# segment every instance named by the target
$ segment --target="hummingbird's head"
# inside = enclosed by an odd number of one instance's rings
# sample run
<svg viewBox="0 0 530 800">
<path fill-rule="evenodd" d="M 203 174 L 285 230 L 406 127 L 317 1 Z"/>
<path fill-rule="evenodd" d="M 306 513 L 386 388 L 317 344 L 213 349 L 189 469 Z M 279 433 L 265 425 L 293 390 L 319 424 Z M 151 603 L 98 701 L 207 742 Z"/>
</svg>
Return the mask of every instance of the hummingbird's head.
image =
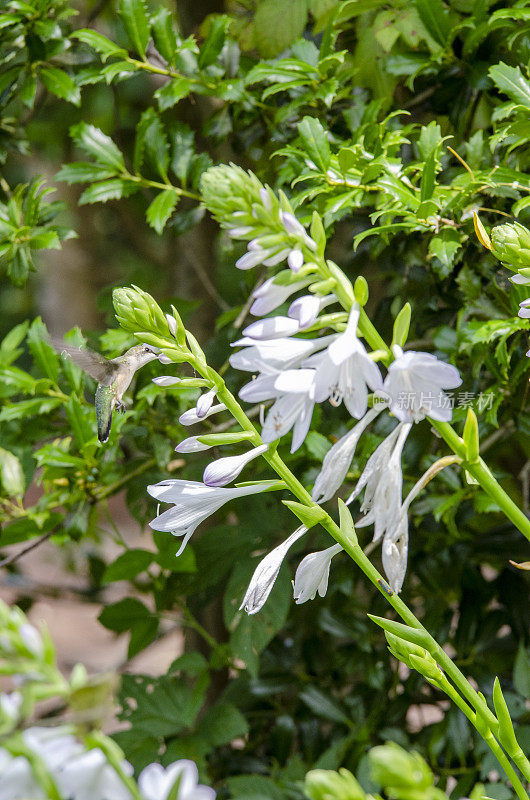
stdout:
<svg viewBox="0 0 530 800">
<path fill-rule="evenodd" d="M 128 361 L 130 360 L 135 365 L 137 369 L 158 358 L 157 348 L 155 348 L 146 344 L 141 344 L 129 349 L 125 355 Z"/>
</svg>

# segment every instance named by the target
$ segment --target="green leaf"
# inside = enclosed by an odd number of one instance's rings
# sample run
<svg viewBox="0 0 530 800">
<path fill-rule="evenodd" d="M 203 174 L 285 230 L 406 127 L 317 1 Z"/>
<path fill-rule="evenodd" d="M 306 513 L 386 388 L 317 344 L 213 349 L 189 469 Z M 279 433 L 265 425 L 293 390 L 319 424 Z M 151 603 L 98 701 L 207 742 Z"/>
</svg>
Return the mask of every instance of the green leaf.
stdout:
<svg viewBox="0 0 530 800">
<path fill-rule="evenodd" d="M 351 726 L 352 724 L 349 718 L 339 706 L 335 700 L 330 698 L 315 686 L 310 686 L 299 694 L 300 699 L 307 705 L 314 714 L 325 719 L 341 724 Z"/>
<path fill-rule="evenodd" d="M 402 348 L 403 348 L 408 336 L 411 318 L 411 308 L 410 303 L 407 302 L 399 312 L 394 322 L 393 331 L 392 345 L 396 344 Z"/>
<path fill-rule="evenodd" d="M 309 506 L 293 501 L 285 500 L 281 502 L 293 512 L 306 528 L 311 528 L 326 518 L 327 514 L 323 509 L 318 506 Z"/>
<path fill-rule="evenodd" d="M 0 446 L 0 482 L 7 497 L 22 496 L 25 490 L 25 479 L 23 470 L 20 462 L 16 455 Z"/>
<path fill-rule="evenodd" d="M 166 8 L 159 8 L 151 18 L 151 30 L 155 46 L 158 51 L 171 67 L 175 63 L 178 47 L 177 37 L 173 28 L 173 14 Z"/>
<path fill-rule="evenodd" d="M 231 20 L 227 15 L 212 16 L 208 17 L 208 32 L 205 40 L 201 47 L 198 62 L 199 68 L 202 69 L 214 64 L 224 45 L 226 34 L 226 30 Z"/>
<path fill-rule="evenodd" d="M 179 194 L 175 188 L 169 188 L 160 192 L 150 204 L 146 212 L 146 217 L 149 224 L 158 234 L 162 233 L 166 223 L 175 209 L 179 201 Z"/>
<path fill-rule="evenodd" d="M 46 89 L 58 97 L 79 106 L 81 98 L 79 89 L 72 78 L 64 71 L 56 67 L 43 67 L 40 72 L 39 75 Z"/>
<path fill-rule="evenodd" d="M 197 726 L 197 734 L 204 737 L 211 747 L 217 747 L 229 743 L 234 739 L 245 735 L 248 730 L 248 725 L 246 719 L 236 707 L 230 703 L 222 702 L 216 704 L 202 715 Z"/>
<path fill-rule="evenodd" d="M 512 100 L 530 110 L 530 85 L 523 76 L 519 67 L 511 67 L 501 62 L 489 69 L 489 74 L 498 89 L 508 95 Z"/>
<path fill-rule="evenodd" d="M 159 107 L 161 111 L 165 110 L 172 107 L 182 99 L 188 96 L 191 90 L 192 86 L 191 80 L 183 76 L 181 76 L 173 79 L 155 92 L 155 97 L 157 98 Z"/>
<path fill-rule="evenodd" d="M 479 461 L 479 438 L 478 423 L 476 415 L 472 408 L 468 407 L 467 414 L 463 434 L 463 438 L 466 449 L 466 462 L 471 464 Z"/>
<path fill-rule="evenodd" d="M 73 432 L 76 445 L 80 448 L 85 444 L 95 438 L 95 427 L 93 417 L 93 410 L 82 405 L 80 401 L 72 394 L 65 405 L 65 411 Z"/>
<path fill-rule="evenodd" d="M 193 160 L 194 152 L 194 137 L 193 133 L 188 126 L 182 123 L 177 123 L 170 128 L 171 152 L 171 168 L 184 186 L 186 185 L 188 173 Z"/>
<path fill-rule="evenodd" d="M 355 545 L 358 541 L 351 513 L 348 507 L 341 498 L 338 502 L 339 510 L 339 520 L 341 533 L 345 536 L 348 541 Z"/>
<path fill-rule="evenodd" d="M 431 644 L 428 632 L 425 630 L 413 628 L 407 625 L 391 620 L 368 614 L 368 617 L 376 624 L 386 631 L 393 634 L 404 641 L 419 645 L 429 651 L 431 648 Z"/>
<path fill-rule="evenodd" d="M 46 327 L 39 316 L 33 322 L 27 334 L 27 341 L 29 349 L 35 362 L 43 374 L 55 383 L 57 383 L 59 372 L 59 360 L 56 352 L 49 342 L 49 336 Z"/>
<path fill-rule="evenodd" d="M 134 548 L 124 552 L 113 562 L 107 566 L 102 578 L 102 583 L 109 583 L 122 580 L 131 580 L 136 577 L 139 573 L 143 572 L 149 567 L 153 560 L 154 556 L 153 552 L 138 548 Z"/>
<path fill-rule="evenodd" d="M 445 277 L 450 271 L 453 266 L 455 259 L 457 253 L 461 247 L 461 236 L 457 230 L 446 228 L 431 238 L 429 245 L 429 254 L 436 257 L 441 263 L 444 268 L 441 272 L 441 277 Z"/>
<path fill-rule="evenodd" d="M 261 55 L 267 58 L 272 57 L 283 51 L 296 39 L 302 35 L 307 21 L 307 0 L 261 0 L 255 13 L 254 20 L 254 42 Z"/>
<path fill-rule="evenodd" d="M 231 800 L 285 800 L 286 795 L 274 782 L 271 778 L 260 775 L 240 775 L 228 778 L 226 782 L 229 788 Z"/>
<path fill-rule="evenodd" d="M 117 633 L 122 633 L 130 631 L 131 635 L 128 651 L 128 658 L 131 658 L 151 643 L 156 636 L 158 629 L 158 618 L 138 600 L 134 598 L 126 598 L 104 608 L 98 619 L 105 627 Z"/>
<path fill-rule="evenodd" d="M 71 38 L 77 39 L 91 47 L 99 53 L 103 61 L 106 61 L 109 57 L 114 56 L 121 58 L 127 58 L 127 51 L 119 47 L 112 41 L 105 36 L 98 32 L 90 29 L 81 29 L 71 33 Z"/>
<path fill-rule="evenodd" d="M 123 155 L 113 141 L 99 129 L 86 123 L 82 122 L 71 127 L 70 134 L 80 148 L 91 155 L 99 162 L 103 164 L 114 168 L 116 172 L 121 172 L 125 169 Z"/>
<path fill-rule="evenodd" d="M 149 39 L 150 27 L 144 0 L 120 0 L 119 9 L 119 14 L 123 22 L 126 32 L 131 43 L 136 51 L 140 56 L 144 56 Z"/>
<path fill-rule="evenodd" d="M 430 199 L 434 193 L 435 181 L 435 172 L 436 166 L 435 151 L 433 151 L 425 162 L 423 166 L 420 188 L 420 198 L 422 202 Z M 421 218 L 425 218 L 423 215 Z"/>
<path fill-rule="evenodd" d="M 78 201 L 79 205 L 98 203 L 104 203 L 110 200 L 129 196 L 140 189 L 139 184 L 125 179 L 115 178 L 96 183 L 87 188 L 82 194 Z"/>
<path fill-rule="evenodd" d="M 306 150 L 308 156 L 317 166 L 322 172 L 326 172 L 330 163 L 331 157 L 329 145 L 326 134 L 319 120 L 313 117 L 305 116 L 298 125 L 298 131 Z"/>
<path fill-rule="evenodd" d="M 137 128 L 133 163 L 135 170 L 139 170 L 145 158 L 149 161 L 153 168 L 160 172 L 163 178 L 167 180 L 167 171 L 169 164 L 169 144 L 167 135 L 161 120 L 153 108 L 149 108 L 143 113 Z"/>
<path fill-rule="evenodd" d="M 59 171 L 55 176 L 56 180 L 64 181 L 71 185 L 77 183 L 97 181 L 110 178 L 115 174 L 116 170 L 110 167 L 88 162 L 77 162 L 67 165 L 63 165 Z"/>
<path fill-rule="evenodd" d="M 47 414 L 62 404 L 62 400 L 58 398 L 48 397 L 37 397 L 32 399 L 22 401 L 9 405 L 5 405 L 0 411 L 0 421 L 9 422 L 15 420 L 28 418 L 32 416 L 43 415 Z"/>
<path fill-rule="evenodd" d="M 431 35 L 442 47 L 446 46 L 451 30 L 451 25 L 448 13 L 443 4 L 442 0 L 415 0 L 416 7 L 423 23 Z"/>
</svg>

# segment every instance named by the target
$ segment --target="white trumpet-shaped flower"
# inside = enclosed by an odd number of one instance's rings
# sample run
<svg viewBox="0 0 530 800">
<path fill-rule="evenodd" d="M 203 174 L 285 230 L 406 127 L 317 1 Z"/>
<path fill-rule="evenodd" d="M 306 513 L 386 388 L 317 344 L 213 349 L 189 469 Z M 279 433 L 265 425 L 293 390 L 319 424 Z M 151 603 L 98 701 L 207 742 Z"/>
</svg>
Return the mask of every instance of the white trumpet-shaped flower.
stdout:
<svg viewBox="0 0 530 800">
<path fill-rule="evenodd" d="M 452 416 L 451 404 L 443 390 L 457 388 L 462 382 L 457 368 L 442 361 L 431 354 L 413 351 L 404 352 L 399 346 L 393 345 L 395 360 L 389 365 L 388 372 L 384 382 L 384 391 L 388 394 L 390 411 L 402 422 L 417 422 L 428 416 L 441 421 L 449 421 Z"/>
<path fill-rule="evenodd" d="M 212 788 L 198 784 L 198 771 L 195 762 L 185 759 L 174 762 L 165 768 L 157 763 L 152 763 L 143 769 L 138 778 L 138 787 L 144 800 L 167 800 L 171 791 L 178 782 L 178 789 L 174 800 L 215 800 L 216 794 Z"/>
<path fill-rule="evenodd" d="M 378 541 L 388 530 L 392 530 L 399 519 L 402 500 L 403 477 L 401 466 L 401 457 L 406 438 L 412 427 L 411 423 L 399 423 L 397 427 L 388 435 L 369 458 L 354 490 L 348 499 L 346 504 L 350 504 L 365 488 L 365 493 L 361 509 L 365 516 L 356 522 L 356 527 L 365 527 L 374 523 L 374 541 Z"/>
<path fill-rule="evenodd" d="M 354 455 L 357 445 L 362 434 L 371 421 L 381 412 L 383 406 L 377 406 L 367 412 L 363 418 L 347 433 L 336 442 L 326 454 L 323 461 L 322 468 L 316 479 L 312 493 L 313 502 L 322 503 L 331 499 L 337 490 L 342 486 Z"/>
<path fill-rule="evenodd" d="M 199 416 L 195 407 L 183 413 L 179 418 L 180 425 L 188 426 L 192 425 L 226 409 L 225 404 L 221 403 L 220 404 L 212 405 L 209 410 L 201 416 Z"/>
<path fill-rule="evenodd" d="M 315 322 L 321 310 L 333 303 L 337 302 L 335 295 L 331 294 L 323 297 L 315 295 L 305 295 L 294 300 L 291 304 L 288 311 L 288 316 L 298 321 L 300 329 L 308 327 Z"/>
<path fill-rule="evenodd" d="M 244 329 L 243 333 L 247 337 L 258 340 L 267 340 L 281 338 L 297 333 L 300 327 L 298 321 L 289 317 L 281 316 L 275 316 L 256 321 L 252 323 Z"/>
<path fill-rule="evenodd" d="M 292 428 L 293 434 L 291 452 L 295 452 L 304 441 L 308 433 L 315 403 L 314 388 L 314 370 L 301 369 L 299 370 L 287 370 L 283 373 L 279 373 L 274 383 L 274 387 L 277 398 L 268 413 L 261 434 L 263 441 L 268 443 L 282 437 Z"/>
<path fill-rule="evenodd" d="M 368 387 L 375 391 L 382 388 L 383 383 L 379 369 L 375 362 L 371 359 L 357 336 L 357 327 L 360 311 L 356 305 L 351 311 L 346 330 L 336 338 L 325 351 L 308 359 L 305 365 L 316 369 L 315 384 L 315 400 L 319 403 L 329 399 L 337 406 L 342 400 L 352 416 L 359 419 L 366 413 L 368 402 Z"/>
<path fill-rule="evenodd" d="M 174 503 L 172 507 L 156 517 L 149 524 L 153 530 L 169 532 L 176 536 L 184 537 L 177 555 L 181 554 L 190 538 L 198 526 L 227 502 L 233 499 L 262 492 L 269 488 L 269 484 L 259 484 L 236 488 L 216 488 L 207 486 L 200 482 L 177 479 L 168 479 L 157 484 L 148 486 L 147 490 L 150 495 L 161 502 Z"/>
<path fill-rule="evenodd" d="M 279 573 L 282 563 L 290 547 L 307 532 L 306 526 L 301 526 L 291 534 L 288 538 L 269 553 L 260 561 L 253 574 L 239 610 L 243 609 L 250 615 L 255 614 L 262 608 L 269 596 Z"/>
<path fill-rule="evenodd" d="M 273 277 L 265 281 L 261 286 L 254 290 L 253 295 L 254 301 L 249 312 L 255 316 L 263 316 L 274 310 L 285 302 L 291 295 L 304 288 L 310 283 L 310 279 L 302 280 L 286 285 L 275 283 Z"/>
<path fill-rule="evenodd" d="M 246 465 L 252 460 L 264 453 L 268 449 L 266 444 L 257 447 L 241 455 L 224 457 L 210 463 L 205 469 L 203 475 L 203 480 L 206 485 L 212 487 L 222 487 L 235 480 Z"/>
<path fill-rule="evenodd" d="M 324 550 L 308 554 L 300 563 L 296 571 L 293 590 L 295 600 L 298 605 L 314 599 L 317 593 L 323 598 L 327 591 L 328 585 L 330 566 L 332 558 L 344 548 L 339 543 Z"/>
</svg>

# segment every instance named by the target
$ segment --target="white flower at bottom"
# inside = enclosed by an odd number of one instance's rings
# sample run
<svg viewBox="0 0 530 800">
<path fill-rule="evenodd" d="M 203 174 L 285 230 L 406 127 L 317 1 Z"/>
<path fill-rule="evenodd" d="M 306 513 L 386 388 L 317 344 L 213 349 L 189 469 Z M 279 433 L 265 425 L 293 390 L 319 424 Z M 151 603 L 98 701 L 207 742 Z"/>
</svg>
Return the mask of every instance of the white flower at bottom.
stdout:
<svg viewBox="0 0 530 800">
<path fill-rule="evenodd" d="M 175 479 L 168 479 L 157 484 L 148 486 L 147 490 L 150 495 L 161 502 L 174 503 L 173 507 L 163 512 L 149 523 L 151 528 L 158 531 L 169 532 L 176 536 L 183 536 L 183 542 L 176 556 L 180 555 L 199 524 L 218 510 L 227 502 L 232 499 L 261 492 L 269 488 L 269 484 L 259 484 L 236 488 L 212 488 L 200 482 Z"/>
<path fill-rule="evenodd" d="M 323 461 L 322 468 L 316 479 L 312 493 L 312 500 L 317 503 L 321 503 L 331 499 L 337 490 L 342 486 L 354 455 L 359 439 L 368 425 L 382 410 L 382 406 L 378 405 L 367 412 L 363 418 L 347 433 L 336 442 L 326 454 Z"/>
<path fill-rule="evenodd" d="M 309 600 L 314 600 L 318 591 L 319 597 L 324 597 L 327 591 L 330 566 L 332 558 L 344 548 L 339 543 L 324 550 L 308 554 L 300 563 L 296 572 L 293 590 L 296 603 L 301 604 Z"/>
<path fill-rule="evenodd" d="M 44 791 L 35 778 L 28 760 L 22 756 L 18 757 L 14 757 L 5 751 L 0 749 L 0 800 L 45 800 L 46 796 Z"/>
<path fill-rule="evenodd" d="M 59 790 L 62 796 L 71 800 L 132 800 L 132 796 L 115 770 L 108 762 L 100 748 L 89 750 L 74 758 L 66 760 L 54 775 Z M 121 765 L 125 774 L 129 776 L 133 774 L 132 766 L 124 760 Z"/>
<path fill-rule="evenodd" d="M 278 575 L 283 561 L 290 547 L 308 531 L 304 525 L 296 530 L 285 540 L 260 561 L 253 574 L 239 610 L 244 609 L 250 615 L 257 613 L 263 606 L 268 598 Z"/>
<path fill-rule="evenodd" d="M 142 795 L 143 800 L 167 800 L 169 794 L 178 780 L 178 790 L 174 800 L 215 800 L 216 794 L 212 788 L 198 784 L 198 769 L 193 761 L 183 759 L 173 763 L 165 768 L 157 763 L 150 764 L 142 770 L 138 778 L 138 787 Z"/>
</svg>

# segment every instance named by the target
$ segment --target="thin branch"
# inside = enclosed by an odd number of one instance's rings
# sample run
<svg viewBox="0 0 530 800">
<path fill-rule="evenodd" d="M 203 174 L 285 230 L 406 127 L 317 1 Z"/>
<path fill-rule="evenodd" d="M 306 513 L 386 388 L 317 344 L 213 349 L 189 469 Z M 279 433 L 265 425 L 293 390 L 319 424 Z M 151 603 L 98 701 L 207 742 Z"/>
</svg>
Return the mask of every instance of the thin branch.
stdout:
<svg viewBox="0 0 530 800">
<path fill-rule="evenodd" d="M 3 567 L 8 566 L 16 562 L 25 555 L 38 547 L 53 536 L 59 529 L 56 527 L 39 538 L 18 552 L 0 561 L 0 568 Z"/>
</svg>

